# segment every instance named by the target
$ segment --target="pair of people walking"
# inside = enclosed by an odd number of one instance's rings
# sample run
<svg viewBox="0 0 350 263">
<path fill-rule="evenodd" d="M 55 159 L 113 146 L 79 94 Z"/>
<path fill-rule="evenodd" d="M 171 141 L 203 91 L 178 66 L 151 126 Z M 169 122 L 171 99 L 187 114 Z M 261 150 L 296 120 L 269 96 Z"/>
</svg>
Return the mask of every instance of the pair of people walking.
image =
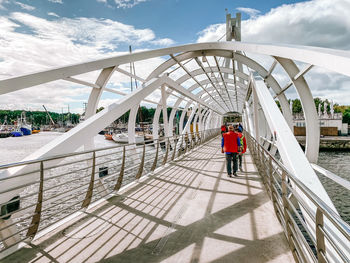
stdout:
<svg viewBox="0 0 350 263">
<path fill-rule="evenodd" d="M 242 171 L 242 156 L 246 150 L 246 141 L 244 136 L 242 133 L 242 126 L 237 127 L 236 132 L 234 127 L 231 124 L 228 128 L 228 132 L 222 134 L 222 141 L 221 145 L 222 149 L 222 153 L 225 153 L 227 165 L 227 171 L 228 177 L 237 176 L 238 164 L 241 171 Z M 233 172 L 232 169 L 232 163 L 233 165 Z M 239 164 L 236 162 L 239 161 Z"/>
</svg>

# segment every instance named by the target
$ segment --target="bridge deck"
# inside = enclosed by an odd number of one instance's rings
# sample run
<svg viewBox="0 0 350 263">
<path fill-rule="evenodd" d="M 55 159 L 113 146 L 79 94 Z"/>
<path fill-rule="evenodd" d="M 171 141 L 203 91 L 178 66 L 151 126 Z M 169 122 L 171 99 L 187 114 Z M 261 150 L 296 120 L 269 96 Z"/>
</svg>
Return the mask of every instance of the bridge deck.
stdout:
<svg viewBox="0 0 350 263">
<path fill-rule="evenodd" d="M 294 262 L 281 226 L 274 213 L 273 206 L 264 190 L 259 176 L 249 153 L 244 156 L 243 172 L 239 172 L 236 178 L 226 177 L 224 155 L 220 153 L 219 139 L 215 139 L 198 148 L 188 155 L 143 180 L 137 185 L 122 192 L 120 196 L 116 196 L 85 212 L 79 218 L 64 225 L 53 234 L 43 237 L 3 260 L 3 262 L 241 262 Z"/>
</svg>

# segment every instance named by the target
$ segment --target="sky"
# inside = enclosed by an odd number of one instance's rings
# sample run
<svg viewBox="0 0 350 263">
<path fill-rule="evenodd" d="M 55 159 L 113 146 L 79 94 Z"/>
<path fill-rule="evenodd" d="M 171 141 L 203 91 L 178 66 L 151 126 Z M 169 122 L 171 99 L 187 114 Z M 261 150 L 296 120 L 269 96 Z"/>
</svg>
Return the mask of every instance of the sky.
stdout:
<svg viewBox="0 0 350 263">
<path fill-rule="evenodd" d="M 0 0 L 0 79 L 4 79 L 40 71 L 128 53 L 129 44 L 134 51 L 139 51 L 199 42 L 216 41 L 225 34 L 225 8 L 233 15 L 237 12 L 242 12 L 242 41 L 258 43 L 273 43 L 305 45 L 350 50 L 350 0 L 314 0 L 310 1 L 250 0 L 75 0 Z M 51 111 L 67 111 L 68 105 L 71 111 L 81 113 L 83 109 L 83 103 L 87 101 L 91 88 L 64 81 L 57 81 L 50 83 L 0 96 L 0 109 L 13 109 L 42 110 L 42 103 Z M 350 78 L 315 67 L 306 76 L 314 97 L 328 98 L 339 104 L 350 105 Z M 149 74 L 152 68 L 166 59 L 156 58 L 152 60 L 134 63 L 138 75 L 145 77 Z M 126 92 L 130 89 L 130 78 L 116 74 L 111 80 L 110 87 L 119 89 Z M 274 75 L 283 87 L 289 80 L 280 68 L 276 68 Z M 117 95 L 102 95 L 100 106 L 105 106 L 119 98 Z M 255 57 L 267 67 L 273 62 L 270 58 Z M 97 77 L 98 71 L 80 77 L 92 81 Z M 288 98 L 297 98 L 296 90 L 291 88 L 287 93 Z"/>
</svg>

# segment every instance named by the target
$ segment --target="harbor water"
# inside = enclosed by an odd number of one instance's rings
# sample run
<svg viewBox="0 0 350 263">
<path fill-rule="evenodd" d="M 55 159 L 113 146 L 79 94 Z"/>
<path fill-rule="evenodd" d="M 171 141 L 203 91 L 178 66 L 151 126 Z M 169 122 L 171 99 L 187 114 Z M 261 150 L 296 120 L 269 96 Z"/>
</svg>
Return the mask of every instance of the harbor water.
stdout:
<svg viewBox="0 0 350 263">
<path fill-rule="evenodd" d="M 43 132 L 35 134 L 28 136 L 0 138 L 0 165 L 18 162 L 46 144 L 64 133 L 57 132 Z M 112 146 L 116 146 L 116 142 L 105 140 L 103 135 L 96 135 L 94 140 L 96 147 L 100 148 Z M 77 150 L 83 150 L 82 147 Z"/>
<path fill-rule="evenodd" d="M 347 180 L 350 181 L 350 152 L 348 151 L 345 152 L 337 151 L 334 152 L 330 151 L 321 152 L 319 154 L 318 165 Z M 350 191 L 331 180 L 327 178 L 322 175 L 318 175 L 327 192 L 334 204 L 342 218 L 350 225 Z"/>
</svg>

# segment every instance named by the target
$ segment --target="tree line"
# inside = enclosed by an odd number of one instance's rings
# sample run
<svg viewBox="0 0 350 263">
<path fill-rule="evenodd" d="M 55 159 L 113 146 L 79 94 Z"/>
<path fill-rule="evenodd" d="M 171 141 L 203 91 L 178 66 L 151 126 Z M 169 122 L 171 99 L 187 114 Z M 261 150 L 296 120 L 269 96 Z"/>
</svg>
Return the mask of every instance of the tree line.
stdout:
<svg viewBox="0 0 350 263">
<path fill-rule="evenodd" d="M 154 108 L 148 108 L 144 106 L 140 106 L 142 107 L 139 107 L 138 112 L 136 118 L 136 123 L 138 124 L 141 122 L 153 123 L 153 119 L 156 109 Z M 115 122 L 123 122 L 123 123 L 127 122 L 129 117 L 130 111 L 125 112 L 122 116 L 115 120 Z M 182 111 L 183 110 L 177 110 L 175 116 L 175 118 L 180 118 Z M 171 107 L 167 107 L 167 115 L 168 119 L 169 119 L 172 109 Z M 161 111 L 160 116 L 160 122 L 163 122 L 163 111 Z M 98 112 L 104 109 L 104 107 L 100 107 L 97 111 Z"/>
<path fill-rule="evenodd" d="M 36 126 L 51 124 L 50 120 L 45 111 L 25 111 L 26 117 L 26 121 Z M 70 121 L 74 124 L 78 123 L 81 116 L 80 114 L 70 113 L 64 113 L 48 112 L 55 123 L 61 122 L 65 123 L 68 121 Z M 22 110 L 0 110 L 0 124 L 4 123 L 6 117 L 7 119 L 7 124 L 12 125 L 21 117 Z M 138 111 L 136 119 L 136 123 L 145 122 L 152 123 L 154 114 L 156 110 L 155 108 L 149 108 L 141 106 Z M 130 111 L 128 111 L 115 121 L 118 122 L 122 122 L 124 123 L 128 122 Z M 169 118 L 172 108 L 168 107 L 167 110 L 168 116 Z M 99 112 L 105 108 L 101 107 L 96 111 Z M 160 119 L 161 123 L 163 119 L 161 111 Z M 176 116 L 180 115 L 181 111 L 178 111 Z"/>
<path fill-rule="evenodd" d="M 32 124 L 35 126 L 50 124 L 50 120 L 45 111 L 25 111 L 26 119 L 27 122 Z M 71 113 L 64 113 L 48 112 L 55 123 L 61 122 L 65 122 L 70 121 L 74 124 L 79 122 L 80 115 L 79 114 Z M 21 112 L 22 114 L 23 110 L 0 110 L 0 123 L 4 123 L 6 117 L 7 119 L 7 124 L 12 125 L 21 117 Z"/>
</svg>

